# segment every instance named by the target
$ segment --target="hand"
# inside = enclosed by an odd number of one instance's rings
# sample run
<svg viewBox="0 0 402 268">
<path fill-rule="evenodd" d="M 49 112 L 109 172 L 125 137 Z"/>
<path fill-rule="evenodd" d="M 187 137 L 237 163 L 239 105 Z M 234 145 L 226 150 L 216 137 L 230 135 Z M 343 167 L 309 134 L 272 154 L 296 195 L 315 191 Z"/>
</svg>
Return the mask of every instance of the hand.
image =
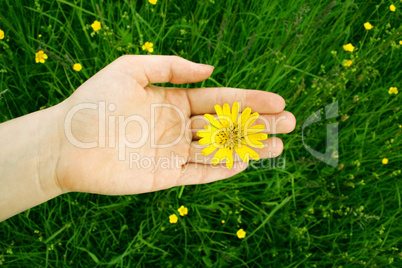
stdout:
<svg viewBox="0 0 402 268">
<path fill-rule="evenodd" d="M 72 191 L 115 195 L 144 193 L 182 185 L 206 183 L 230 177 L 246 168 L 246 165 L 235 165 L 229 170 L 224 165 L 216 167 L 210 164 L 211 157 L 199 157 L 202 147 L 197 146 L 196 130 L 202 128 L 205 123 L 200 120 L 191 120 L 206 113 L 215 114 L 214 105 L 227 103 L 231 105 L 236 101 L 241 102 L 241 108 L 250 107 L 252 111 L 260 113 L 262 119 L 276 127 L 270 129 L 270 133 L 288 133 L 294 129 L 295 119 L 291 113 L 283 111 L 285 104 L 283 98 L 276 94 L 261 91 L 230 88 L 202 88 L 192 89 L 154 86 L 148 83 L 163 83 L 168 82 L 176 84 L 200 82 L 208 78 L 213 72 L 213 66 L 193 63 L 175 56 L 123 56 L 114 61 L 83 84 L 67 99 L 59 105 L 60 116 L 60 147 L 55 176 L 56 182 L 64 193 Z M 262 158 L 278 156 L 283 151 L 283 144 L 279 138 L 268 138 L 265 142 L 266 147 L 257 151 Z M 159 145 L 174 143 L 166 148 L 155 148 L 152 144 L 151 135 L 155 136 L 154 143 Z M 150 107 L 162 103 L 170 107 Z M 139 141 L 144 141 L 141 147 L 132 145 Z"/>
</svg>

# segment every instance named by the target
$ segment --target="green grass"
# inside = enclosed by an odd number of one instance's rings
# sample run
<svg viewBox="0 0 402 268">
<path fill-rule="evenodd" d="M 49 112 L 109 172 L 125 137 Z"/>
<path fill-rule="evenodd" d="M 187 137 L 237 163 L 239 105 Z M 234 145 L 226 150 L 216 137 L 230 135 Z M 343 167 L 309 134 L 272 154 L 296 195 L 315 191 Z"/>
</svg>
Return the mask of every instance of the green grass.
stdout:
<svg viewBox="0 0 402 268">
<path fill-rule="evenodd" d="M 287 109 L 295 114 L 298 123 L 294 133 L 279 136 L 284 140 L 285 148 L 282 159 L 286 164 L 285 169 L 265 159 L 266 168 L 250 169 L 230 179 L 205 185 L 178 187 L 153 193 L 129 196 L 107 196 L 79 193 L 66 194 L 0 223 L 0 263 L 6 267 L 189 267 L 193 266 L 226 267 L 402 267 L 402 203 L 401 199 L 402 127 L 401 94 L 389 95 L 389 87 L 402 88 L 402 50 L 401 1 L 323 1 L 319 0 L 225 1 L 160 1 L 154 6 L 145 1 L 46 0 L 40 1 L 2 0 L 0 4 L 0 27 L 6 34 L 0 42 L 0 92 L 5 91 L 0 98 L 0 123 L 61 102 L 81 84 L 122 54 L 145 54 L 140 46 L 147 41 L 154 42 L 155 55 L 178 55 L 190 60 L 216 66 L 213 75 L 205 82 L 187 86 L 226 86 L 264 90 L 281 94 L 287 101 Z M 339 117 L 329 122 L 339 122 L 339 167 L 331 167 L 313 157 L 303 148 L 301 126 L 310 115 L 336 100 L 339 101 Z M 305 130 L 306 142 L 314 149 L 325 151 L 325 120 Z M 182 205 L 189 207 L 189 215 L 179 218 L 178 224 L 170 224 L 167 218 Z M 49 56 L 45 64 L 35 64 L 35 52 L 42 48 Z M 94 34 L 90 24 L 95 20 L 101 21 L 103 29 Z M 350 42 L 357 48 L 353 53 L 344 51 L 342 46 Z M 246 239 L 237 239 L 236 232 L 241 227 L 247 232 Z M 72 71 L 72 62 L 84 65 L 81 72 Z M 367 32 L 362 24 L 368 21 L 375 27 Z M 344 59 L 353 59 L 352 67 L 342 65 Z M 396 12 L 389 12 L 391 2 L 397 7 Z M 384 157 L 389 159 L 387 166 L 380 163 Z"/>
</svg>

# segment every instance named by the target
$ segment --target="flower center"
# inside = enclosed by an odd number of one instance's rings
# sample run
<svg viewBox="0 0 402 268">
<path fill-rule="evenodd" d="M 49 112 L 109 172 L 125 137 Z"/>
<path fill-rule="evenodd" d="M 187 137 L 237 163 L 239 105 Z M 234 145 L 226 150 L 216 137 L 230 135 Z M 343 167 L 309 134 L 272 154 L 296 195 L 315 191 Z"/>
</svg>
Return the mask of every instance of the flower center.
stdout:
<svg viewBox="0 0 402 268">
<path fill-rule="evenodd" d="M 241 143 L 241 136 L 238 130 L 238 127 L 236 123 L 234 126 L 224 128 L 220 129 L 218 133 L 215 138 L 215 143 L 225 148 L 229 148 L 231 151 L 237 144 Z"/>
</svg>

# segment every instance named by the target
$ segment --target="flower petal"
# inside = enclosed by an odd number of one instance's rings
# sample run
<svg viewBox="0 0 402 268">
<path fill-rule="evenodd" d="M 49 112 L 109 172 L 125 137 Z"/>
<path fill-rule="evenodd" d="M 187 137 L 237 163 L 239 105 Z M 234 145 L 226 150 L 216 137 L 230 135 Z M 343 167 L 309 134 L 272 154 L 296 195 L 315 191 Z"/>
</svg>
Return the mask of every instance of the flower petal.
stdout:
<svg viewBox="0 0 402 268">
<path fill-rule="evenodd" d="M 226 164 L 227 168 L 230 169 L 233 167 L 233 151 L 230 149 L 226 148 L 225 152 L 225 156 Z"/>
<path fill-rule="evenodd" d="M 214 152 L 217 148 L 214 144 L 212 144 L 202 150 L 201 152 L 203 156 L 209 155 L 210 154 Z"/>
<path fill-rule="evenodd" d="M 232 119 L 233 123 L 236 123 L 238 118 L 239 110 L 239 103 L 237 102 L 235 102 L 232 107 Z"/>
<path fill-rule="evenodd" d="M 206 145 L 211 144 L 211 135 L 207 136 L 206 136 L 199 140 L 199 144 L 202 145 Z"/>
<path fill-rule="evenodd" d="M 266 140 L 268 137 L 269 136 L 265 133 L 254 133 L 256 134 L 251 134 L 246 137 L 248 137 L 252 140 Z"/>
<path fill-rule="evenodd" d="M 248 135 L 260 132 L 264 130 L 265 130 L 265 126 L 263 125 L 253 125 L 255 126 L 251 126 L 247 128 L 243 129 L 243 133 L 246 135 Z"/>
<path fill-rule="evenodd" d="M 197 131 L 197 136 L 202 137 L 211 136 L 212 134 L 212 130 L 210 129 L 206 129 L 208 130 L 201 130 Z"/>
<path fill-rule="evenodd" d="M 243 127 L 244 123 L 245 122 L 246 122 L 249 117 L 251 112 L 251 108 L 247 107 L 244 111 L 243 109 L 242 115 L 241 113 L 239 124 L 241 124 Z"/>
<path fill-rule="evenodd" d="M 223 111 L 220 105 L 216 104 L 214 107 L 217 115 L 219 116 L 223 114 Z"/>
<path fill-rule="evenodd" d="M 219 149 L 217 153 L 214 156 L 212 160 L 212 164 L 215 165 L 216 165 L 221 161 L 225 160 L 226 161 L 226 165 L 228 169 L 231 169 L 233 165 L 233 154 L 232 150 L 231 150 L 226 147 L 226 148 Z"/>
<path fill-rule="evenodd" d="M 222 114 L 217 116 L 219 117 L 218 118 L 224 128 L 227 128 L 232 126 L 233 124 L 231 117 L 230 111 L 230 107 L 226 102 L 223 106 Z"/>
<path fill-rule="evenodd" d="M 212 164 L 215 165 L 217 165 L 223 158 L 225 154 L 225 148 L 222 148 L 217 151 L 217 152 L 214 156 L 212 160 Z"/>
<path fill-rule="evenodd" d="M 258 160 L 260 159 L 259 155 L 255 151 L 248 147 L 242 144 L 239 148 L 239 146 L 235 146 L 235 150 L 236 152 L 244 162 L 248 163 L 250 158 L 254 160 Z"/>
<path fill-rule="evenodd" d="M 208 120 L 213 127 L 218 128 L 222 128 L 222 126 L 220 122 L 213 116 L 209 114 L 205 114 L 204 117 L 204 118 Z"/>
<path fill-rule="evenodd" d="M 248 129 L 256 120 L 257 118 L 258 120 L 259 115 L 258 113 L 254 113 L 250 115 L 248 119 L 244 122 L 242 122 L 243 126 L 247 126 Z"/>
<path fill-rule="evenodd" d="M 227 103 L 226 102 L 223 106 L 223 114 L 226 116 L 231 117 L 230 108 L 229 104 Z"/>
<path fill-rule="evenodd" d="M 250 146 L 255 148 L 262 149 L 264 148 L 264 144 L 261 142 L 259 141 L 264 140 L 266 140 L 268 136 L 267 134 L 263 133 L 254 133 L 256 134 L 246 135 L 242 140 L 242 144 Z"/>
<path fill-rule="evenodd" d="M 263 149 L 264 148 L 264 144 L 261 142 L 257 140 L 248 142 L 242 141 L 242 144 L 255 148 L 259 149 Z"/>
</svg>

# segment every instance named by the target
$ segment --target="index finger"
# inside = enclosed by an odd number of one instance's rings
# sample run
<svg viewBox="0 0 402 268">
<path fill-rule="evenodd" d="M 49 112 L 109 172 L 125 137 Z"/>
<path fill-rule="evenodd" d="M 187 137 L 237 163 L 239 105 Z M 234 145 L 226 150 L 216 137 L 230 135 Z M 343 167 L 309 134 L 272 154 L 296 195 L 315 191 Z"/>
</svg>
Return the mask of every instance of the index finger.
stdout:
<svg viewBox="0 0 402 268">
<path fill-rule="evenodd" d="M 208 113 L 215 113 L 214 106 L 217 104 L 221 106 L 225 103 L 231 105 L 235 102 L 239 102 L 240 106 L 240 111 L 249 106 L 253 112 L 257 112 L 261 114 L 277 114 L 284 110 L 285 106 L 285 100 L 280 96 L 274 93 L 264 91 L 245 89 L 231 88 L 221 87 L 219 88 L 204 88 L 188 89 L 187 94 L 190 104 L 192 115 L 198 115 Z"/>
</svg>

